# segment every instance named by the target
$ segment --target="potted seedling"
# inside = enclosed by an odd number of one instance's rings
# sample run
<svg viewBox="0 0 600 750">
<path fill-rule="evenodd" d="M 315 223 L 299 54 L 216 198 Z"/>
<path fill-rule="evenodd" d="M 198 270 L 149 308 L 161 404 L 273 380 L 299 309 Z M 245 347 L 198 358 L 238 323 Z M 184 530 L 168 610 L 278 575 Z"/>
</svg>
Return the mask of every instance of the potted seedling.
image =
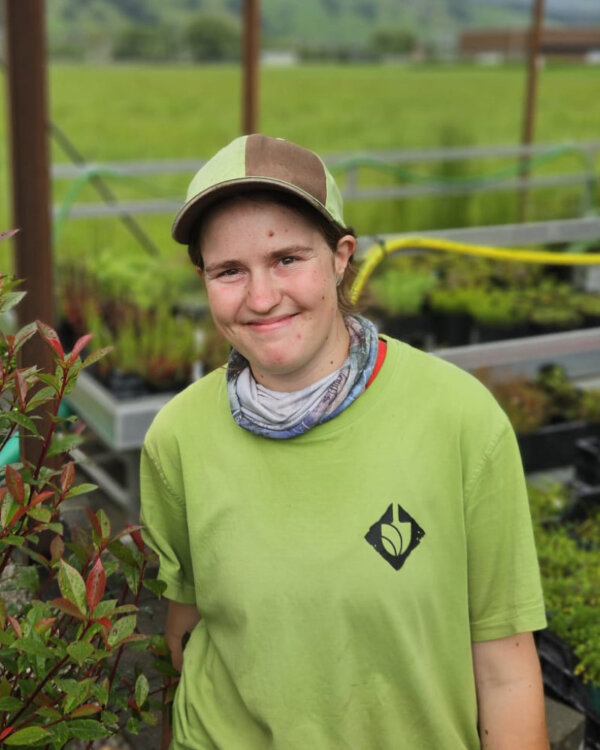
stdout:
<svg viewBox="0 0 600 750">
<path fill-rule="evenodd" d="M 471 325 L 471 318 L 468 311 L 469 299 L 472 289 L 468 287 L 440 287 L 433 288 L 429 295 L 429 304 L 432 311 L 434 336 L 438 347 L 449 346 L 459 346 L 468 344 L 470 339 Z"/>
<path fill-rule="evenodd" d="M 476 288 L 471 290 L 468 307 L 475 326 L 475 337 L 480 342 L 484 342 L 522 337 L 529 332 L 527 307 L 522 296 L 518 290 L 494 288 Z"/>
<path fill-rule="evenodd" d="M 401 340 L 422 345 L 429 328 L 429 317 L 425 309 L 425 301 L 428 293 L 437 283 L 435 276 L 426 270 L 403 269 L 391 266 L 371 281 L 370 290 L 375 302 L 381 329 L 385 333 Z"/>
</svg>

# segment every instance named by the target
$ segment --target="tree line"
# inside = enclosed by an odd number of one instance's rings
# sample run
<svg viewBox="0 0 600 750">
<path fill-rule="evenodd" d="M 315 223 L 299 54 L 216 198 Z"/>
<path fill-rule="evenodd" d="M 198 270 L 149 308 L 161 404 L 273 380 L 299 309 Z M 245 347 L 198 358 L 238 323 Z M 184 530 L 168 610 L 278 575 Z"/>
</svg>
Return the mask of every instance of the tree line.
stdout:
<svg viewBox="0 0 600 750">
<path fill-rule="evenodd" d="M 242 30 L 239 20 L 231 14 L 204 12 L 194 17 L 181 28 L 165 23 L 144 24 L 138 23 L 121 27 L 112 39 L 108 56 L 116 61 L 137 61 L 160 62 L 176 61 L 213 62 L 233 62 L 240 59 Z M 418 48 L 418 40 L 412 32 L 402 27 L 374 31 L 367 43 L 361 46 L 340 44 L 324 45 L 299 44 L 291 49 L 301 60 L 329 60 L 333 61 L 378 60 L 388 57 L 409 55 Z M 77 58 L 85 56 L 85 45 L 59 45 L 53 50 L 54 56 Z"/>
</svg>

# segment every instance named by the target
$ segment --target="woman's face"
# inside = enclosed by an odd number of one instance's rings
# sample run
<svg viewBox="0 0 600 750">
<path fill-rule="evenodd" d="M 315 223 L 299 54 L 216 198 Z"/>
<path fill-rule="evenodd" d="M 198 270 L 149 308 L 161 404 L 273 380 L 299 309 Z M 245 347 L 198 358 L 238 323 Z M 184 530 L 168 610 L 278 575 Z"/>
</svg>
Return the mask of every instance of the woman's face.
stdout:
<svg viewBox="0 0 600 750">
<path fill-rule="evenodd" d="M 202 233 L 202 255 L 208 300 L 215 324 L 227 341 L 248 360 L 257 381 L 273 390 L 288 391 L 298 390 L 318 380 L 341 366 L 348 354 L 348 335 L 337 303 L 336 279 L 341 277 L 355 248 L 355 240 L 350 234 L 340 239 L 336 252 L 332 252 L 321 233 L 307 218 L 290 208 L 267 201 L 240 201 L 217 208 L 207 221 Z"/>
</svg>

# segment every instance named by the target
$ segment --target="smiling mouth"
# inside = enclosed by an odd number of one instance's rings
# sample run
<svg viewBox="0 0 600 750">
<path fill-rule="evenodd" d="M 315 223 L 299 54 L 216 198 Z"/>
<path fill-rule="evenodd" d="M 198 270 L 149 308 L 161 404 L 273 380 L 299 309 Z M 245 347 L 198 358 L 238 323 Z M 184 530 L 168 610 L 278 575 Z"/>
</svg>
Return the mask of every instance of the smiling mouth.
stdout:
<svg viewBox="0 0 600 750">
<path fill-rule="evenodd" d="M 249 321 L 246 325 L 255 331 L 260 332 L 265 332 L 279 329 L 288 324 L 298 313 L 294 313 L 292 314 L 264 319 L 260 319 Z"/>
</svg>

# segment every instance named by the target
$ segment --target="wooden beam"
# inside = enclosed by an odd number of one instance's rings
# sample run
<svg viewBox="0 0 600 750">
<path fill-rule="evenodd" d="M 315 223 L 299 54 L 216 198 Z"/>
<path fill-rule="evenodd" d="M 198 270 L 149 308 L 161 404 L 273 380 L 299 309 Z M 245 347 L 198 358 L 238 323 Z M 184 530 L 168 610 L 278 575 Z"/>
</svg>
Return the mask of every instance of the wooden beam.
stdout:
<svg viewBox="0 0 600 750">
<path fill-rule="evenodd" d="M 4 0 L 4 11 L 7 59 L 7 77 L 9 109 L 13 227 L 20 229 L 14 241 L 15 253 L 15 277 L 24 280 L 21 288 L 28 293 L 17 308 L 19 326 L 40 319 L 51 325 L 55 324 L 51 238 L 50 172 L 48 136 L 48 104 L 46 72 L 45 0 Z M 34 336 L 22 350 L 21 366 L 37 365 L 46 371 L 54 369 L 49 349 L 39 336 Z M 37 461 L 38 441 L 25 441 L 25 456 L 30 460 Z"/>
<path fill-rule="evenodd" d="M 527 77 L 521 140 L 522 145 L 530 145 L 533 140 L 535 125 L 537 105 L 537 86 L 539 69 L 542 61 L 541 52 L 542 35 L 545 0 L 533 0 L 532 14 L 527 46 Z M 528 191 L 526 186 L 521 193 L 520 212 L 520 220 L 524 221 L 527 213 Z M 530 172 L 530 159 L 528 155 L 522 157 L 520 175 L 526 179 Z"/>
<path fill-rule="evenodd" d="M 259 107 L 259 68 L 260 46 L 260 0 L 243 0 L 243 32 L 242 55 L 242 134 L 250 134 L 258 131 Z"/>
</svg>

